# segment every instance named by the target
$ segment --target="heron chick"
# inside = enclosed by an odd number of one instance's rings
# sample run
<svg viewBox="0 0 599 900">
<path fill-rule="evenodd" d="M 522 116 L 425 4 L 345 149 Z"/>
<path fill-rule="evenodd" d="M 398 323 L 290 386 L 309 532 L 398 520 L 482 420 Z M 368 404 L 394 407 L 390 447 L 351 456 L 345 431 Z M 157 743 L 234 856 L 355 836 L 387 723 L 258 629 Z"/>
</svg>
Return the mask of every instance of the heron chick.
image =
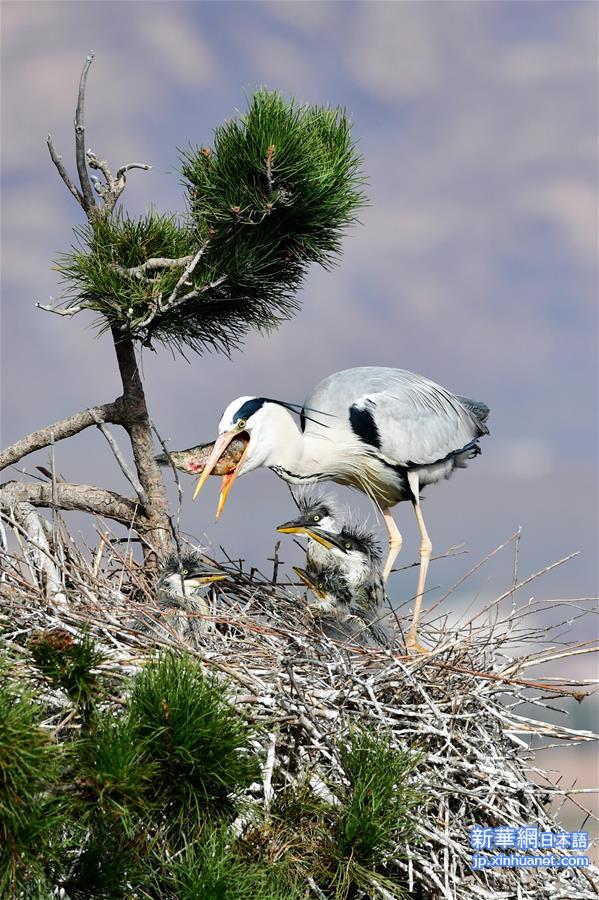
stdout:
<svg viewBox="0 0 599 900">
<path fill-rule="evenodd" d="M 328 496 L 303 494 L 297 500 L 300 513 L 298 517 L 277 527 L 280 533 L 304 534 L 308 539 L 306 566 L 308 572 L 318 573 L 325 569 L 337 567 L 340 577 L 345 579 L 350 590 L 361 591 L 369 607 L 379 606 L 387 599 L 381 567 L 381 554 L 380 547 L 373 532 L 365 525 L 355 522 L 342 522 L 334 503 Z"/>
<path fill-rule="evenodd" d="M 198 552 L 185 550 L 179 555 L 173 554 L 164 559 L 161 565 L 155 587 L 159 606 L 166 625 L 181 638 L 193 641 L 207 632 L 208 626 L 204 618 L 211 613 L 207 598 L 212 584 L 225 579 L 228 575 L 211 571 L 206 562 Z"/>
<path fill-rule="evenodd" d="M 389 647 L 392 643 L 392 636 L 380 620 L 385 616 L 380 606 L 372 606 L 372 599 L 361 586 L 356 589 L 350 587 L 342 570 L 336 566 L 330 566 L 318 572 L 310 572 L 299 567 L 294 567 L 294 571 L 314 595 L 316 599 L 315 603 L 309 604 L 308 608 L 327 636 L 337 641 L 349 642 L 366 647 Z"/>
</svg>

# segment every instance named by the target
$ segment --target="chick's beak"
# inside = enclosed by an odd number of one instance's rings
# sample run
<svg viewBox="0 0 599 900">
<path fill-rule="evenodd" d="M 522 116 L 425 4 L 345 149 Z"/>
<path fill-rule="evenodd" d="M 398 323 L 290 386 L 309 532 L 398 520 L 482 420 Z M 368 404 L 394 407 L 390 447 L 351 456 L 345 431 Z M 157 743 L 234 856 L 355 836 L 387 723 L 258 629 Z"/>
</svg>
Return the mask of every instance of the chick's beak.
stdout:
<svg viewBox="0 0 599 900">
<path fill-rule="evenodd" d="M 297 519 L 282 524 L 276 527 L 277 532 L 288 534 L 306 534 L 306 526 L 302 519 Z"/>
<path fill-rule="evenodd" d="M 226 574 L 219 574 L 207 575 L 204 574 L 200 575 L 196 575 L 185 579 L 185 584 L 194 588 L 198 588 L 213 583 L 224 580 L 228 577 Z"/>
<path fill-rule="evenodd" d="M 288 534 L 303 534 L 311 538 L 319 543 L 327 549 L 338 549 L 345 553 L 345 549 L 341 540 L 338 536 L 330 532 L 321 530 L 300 519 L 281 524 L 276 528 L 277 532 Z"/>
<path fill-rule="evenodd" d="M 323 592 L 318 586 L 317 579 L 305 570 L 299 567 L 294 566 L 293 569 L 302 582 L 317 596 L 322 599 L 323 597 Z"/>
</svg>

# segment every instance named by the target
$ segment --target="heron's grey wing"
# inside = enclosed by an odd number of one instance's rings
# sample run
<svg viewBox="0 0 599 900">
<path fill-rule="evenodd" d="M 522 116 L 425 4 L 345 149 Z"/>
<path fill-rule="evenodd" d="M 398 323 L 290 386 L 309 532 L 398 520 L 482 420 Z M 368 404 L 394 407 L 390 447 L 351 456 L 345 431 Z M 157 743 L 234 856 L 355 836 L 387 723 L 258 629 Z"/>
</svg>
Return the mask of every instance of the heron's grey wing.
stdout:
<svg viewBox="0 0 599 900">
<path fill-rule="evenodd" d="M 406 370 L 374 367 L 362 367 L 335 373 L 320 383 L 306 401 L 306 406 L 326 413 L 330 417 L 322 420 L 338 427 L 348 422 L 353 432 L 387 462 L 393 465 L 430 465 L 476 442 L 487 430 L 482 420 L 482 405 L 470 400 L 470 406 L 464 405 L 463 400 L 430 380 Z M 308 421 L 306 431 L 318 431 L 319 425 Z"/>
<path fill-rule="evenodd" d="M 456 399 L 475 416 L 478 422 L 483 434 L 487 434 L 488 430 L 486 422 L 490 413 L 489 407 L 481 401 L 477 401 L 467 397 L 457 396 Z"/>
<path fill-rule="evenodd" d="M 430 394 L 425 398 L 386 392 L 361 397 L 349 410 L 350 422 L 355 433 L 366 443 L 371 445 L 376 455 L 392 465 L 410 466 L 430 465 L 474 444 L 481 433 L 471 414 L 456 401 L 450 401 L 444 396 Z"/>
</svg>

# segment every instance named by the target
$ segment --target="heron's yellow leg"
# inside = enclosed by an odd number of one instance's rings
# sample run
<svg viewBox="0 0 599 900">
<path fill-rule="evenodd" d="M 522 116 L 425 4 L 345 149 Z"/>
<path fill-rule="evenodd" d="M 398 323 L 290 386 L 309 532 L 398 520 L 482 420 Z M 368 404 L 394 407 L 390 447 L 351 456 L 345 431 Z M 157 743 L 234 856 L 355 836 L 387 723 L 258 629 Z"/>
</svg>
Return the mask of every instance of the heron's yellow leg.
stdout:
<svg viewBox="0 0 599 900">
<path fill-rule="evenodd" d="M 406 645 L 409 650 L 414 650 L 418 652 L 428 652 L 416 641 L 417 626 L 420 615 L 427 573 L 432 551 L 432 544 L 426 529 L 420 506 L 418 473 L 410 472 L 408 478 L 414 498 L 412 502 L 421 537 L 420 552 L 420 563 L 417 589 L 415 598 L 413 618 L 406 639 Z"/>
<path fill-rule="evenodd" d="M 395 560 L 401 549 L 403 542 L 402 536 L 393 518 L 389 508 L 384 508 L 382 511 L 389 536 L 389 547 L 388 554 L 383 573 L 384 580 L 387 580 Z"/>
</svg>

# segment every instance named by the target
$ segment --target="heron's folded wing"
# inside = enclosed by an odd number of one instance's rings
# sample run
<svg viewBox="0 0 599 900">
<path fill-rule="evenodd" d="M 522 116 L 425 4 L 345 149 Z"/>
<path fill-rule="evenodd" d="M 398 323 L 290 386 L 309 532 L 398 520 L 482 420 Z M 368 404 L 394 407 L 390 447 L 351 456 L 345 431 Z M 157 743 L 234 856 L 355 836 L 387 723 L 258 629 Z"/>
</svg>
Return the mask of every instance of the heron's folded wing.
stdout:
<svg viewBox="0 0 599 900">
<path fill-rule="evenodd" d="M 455 396 L 433 384 L 424 382 L 408 391 L 396 388 L 392 385 L 385 391 L 369 394 L 359 399 L 350 410 L 350 421 L 362 419 L 363 440 L 367 433 L 365 424 L 370 416 L 370 442 L 375 453 L 390 464 L 405 466 L 433 464 L 473 444 L 483 433 L 471 411 L 464 407 Z"/>
</svg>

